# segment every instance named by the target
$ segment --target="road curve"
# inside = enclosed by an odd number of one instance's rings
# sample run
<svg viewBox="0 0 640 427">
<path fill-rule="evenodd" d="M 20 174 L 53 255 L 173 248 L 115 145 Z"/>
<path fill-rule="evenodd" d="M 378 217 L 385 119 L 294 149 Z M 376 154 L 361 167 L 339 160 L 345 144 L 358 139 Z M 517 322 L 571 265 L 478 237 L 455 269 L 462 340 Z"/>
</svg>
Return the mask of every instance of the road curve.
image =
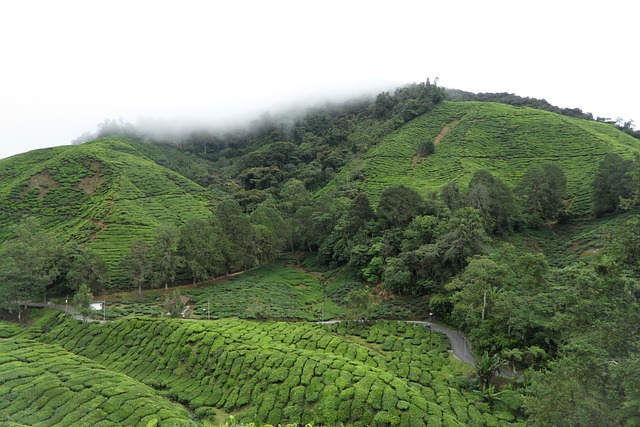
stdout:
<svg viewBox="0 0 640 427">
<path fill-rule="evenodd" d="M 475 359 L 473 355 L 471 346 L 466 336 L 462 332 L 437 323 L 422 321 L 407 321 L 407 323 L 419 324 L 429 328 L 434 331 L 440 332 L 446 334 L 450 342 L 451 349 L 454 356 L 463 362 L 473 366 L 475 363 Z"/>
<path fill-rule="evenodd" d="M 473 356 L 471 346 L 466 336 L 459 331 L 440 324 L 426 321 L 405 321 L 409 323 L 421 325 L 432 330 L 446 334 L 450 342 L 451 350 L 454 356 L 461 361 L 473 366 L 475 364 L 475 360 Z M 341 320 L 332 320 L 328 321 L 316 322 L 319 324 L 333 324 L 341 322 Z"/>
</svg>

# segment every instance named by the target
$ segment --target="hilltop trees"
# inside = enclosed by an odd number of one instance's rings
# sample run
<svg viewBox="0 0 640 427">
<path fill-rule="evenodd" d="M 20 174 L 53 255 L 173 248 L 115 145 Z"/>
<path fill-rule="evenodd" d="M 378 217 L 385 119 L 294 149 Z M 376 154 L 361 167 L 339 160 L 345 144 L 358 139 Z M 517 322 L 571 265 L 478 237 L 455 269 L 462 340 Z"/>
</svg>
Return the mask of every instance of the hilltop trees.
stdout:
<svg viewBox="0 0 640 427">
<path fill-rule="evenodd" d="M 411 220 L 422 212 L 424 208 L 424 201 L 420 195 L 414 190 L 403 185 L 391 186 L 384 189 L 380 198 L 378 205 L 377 213 L 378 217 L 383 223 L 386 228 L 390 228 L 398 226 L 405 226 L 411 222 Z"/>
</svg>

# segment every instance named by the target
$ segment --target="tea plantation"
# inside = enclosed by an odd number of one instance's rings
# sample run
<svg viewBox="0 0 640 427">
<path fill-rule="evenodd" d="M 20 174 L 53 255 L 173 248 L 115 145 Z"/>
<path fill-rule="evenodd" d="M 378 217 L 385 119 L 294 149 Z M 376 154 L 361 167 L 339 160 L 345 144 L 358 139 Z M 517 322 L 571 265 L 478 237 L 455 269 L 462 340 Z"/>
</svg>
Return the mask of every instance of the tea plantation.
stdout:
<svg viewBox="0 0 640 427">
<path fill-rule="evenodd" d="M 70 353 L 60 347 L 22 339 L 0 339 L 0 425 L 69 426 L 195 426 L 188 413 L 182 406 L 172 403 L 147 386 L 125 375 L 111 371 L 93 361 Z"/>
<path fill-rule="evenodd" d="M 478 392 L 466 391 L 463 384 L 467 367 L 450 359 L 446 337 L 419 326 L 385 320 L 369 324 L 355 322 L 327 325 L 307 323 L 259 322 L 236 319 L 197 321 L 141 318 L 86 324 L 60 315 L 34 348 L 62 354 L 60 346 L 78 356 L 66 356 L 73 360 L 87 358 L 114 372 L 150 386 L 168 399 L 184 404 L 199 421 L 220 423 L 231 413 L 240 421 L 250 422 L 255 420 L 272 423 L 313 423 L 317 425 L 392 425 L 407 426 L 512 425 L 517 422 L 513 414 L 489 406 Z M 109 414 L 105 418 L 138 416 L 134 401 L 129 405 L 118 408 L 118 415 Z M 59 374 L 72 379 L 77 375 L 62 369 Z M 67 412 L 66 405 L 60 403 L 56 414 Z M 24 421 L 17 416 L 11 419 L 20 422 Z"/>
<path fill-rule="evenodd" d="M 363 180 L 362 185 L 375 204 L 386 186 L 404 184 L 423 194 L 430 190 L 436 190 L 453 180 L 462 188 L 466 187 L 474 173 L 482 169 L 490 172 L 514 189 L 529 166 L 535 163 L 554 161 L 567 175 L 567 194 L 575 199 L 573 209 L 575 214 L 584 215 L 589 213 L 592 193 L 591 182 L 601 160 L 610 151 L 630 159 L 638 150 L 637 140 L 607 124 L 572 118 L 530 108 L 521 108 L 495 103 L 461 102 L 443 102 L 428 113 L 416 118 L 388 136 L 367 152 L 362 159 L 347 167 L 338 176 L 343 180 L 357 168 Z M 423 158 L 415 158 L 420 142 L 436 141 L 435 153 Z"/>
<path fill-rule="evenodd" d="M 110 267 L 111 280 L 117 285 L 125 279 L 120 267 L 120 260 L 135 239 L 150 239 L 155 228 L 163 222 L 179 225 L 191 217 L 209 217 L 212 200 L 204 189 L 186 178 L 159 165 L 149 159 L 137 149 L 135 143 L 117 138 L 105 138 L 77 146 L 65 146 L 34 151 L 2 160 L 0 164 L 0 219 L 0 243 L 10 236 L 11 225 L 17 223 L 23 216 L 30 215 L 38 218 L 44 227 L 59 237 L 62 242 L 72 241 L 86 243 L 104 259 Z"/>
<path fill-rule="evenodd" d="M 296 320 L 317 321 L 338 318 L 349 318 L 350 314 L 348 309 L 341 305 L 353 286 L 353 280 L 349 276 L 329 278 L 323 292 L 323 277 L 318 273 L 311 273 L 296 267 L 294 258 L 284 257 L 274 262 L 206 286 L 187 286 L 180 289 L 181 295 L 188 297 L 194 306 L 188 317 L 195 319 L 218 319 L 228 317 L 235 317 L 247 319 L 265 318 L 281 320 Z M 142 316 L 160 317 L 165 314 L 164 306 L 168 293 L 163 290 L 150 290 L 141 295 L 135 292 L 112 294 L 107 303 L 106 319 L 120 319 L 125 317 Z M 430 312 L 427 298 L 384 298 L 379 304 L 373 307 L 372 318 L 397 319 L 420 319 L 427 318 Z"/>
</svg>

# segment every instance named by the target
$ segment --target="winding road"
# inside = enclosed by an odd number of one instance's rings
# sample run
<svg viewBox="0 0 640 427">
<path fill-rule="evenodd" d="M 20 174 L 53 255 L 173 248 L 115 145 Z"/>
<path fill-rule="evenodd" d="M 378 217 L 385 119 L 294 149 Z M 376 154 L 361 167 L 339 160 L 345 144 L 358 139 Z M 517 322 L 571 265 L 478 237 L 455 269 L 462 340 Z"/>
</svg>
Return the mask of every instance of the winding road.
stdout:
<svg viewBox="0 0 640 427">
<path fill-rule="evenodd" d="M 461 361 L 473 366 L 476 363 L 471 350 L 471 346 L 466 336 L 459 331 L 443 325 L 426 321 L 405 321 L 409 323 L 421 325 L 432 330 L 446 334 L 450 342 L 451 350 L 454 356 Z M 341 320 L 332 320 L 328 321 L 316 322 L 319 324 L 333 324 L 341 322 Z"/>
<path fill-rule="evenodd" d="M 466 336 L 461 332 L 457 330 L 441 324 L 428 321 L 406 321 L 406 323 L 421 325 L 434 331 L 444 333 L 449 339 L 452 354 L 459 360 L 471 366 L 475 366 L 475 359 L 472 352 L 472 348 Z M 104 320 L 90 319 L 83 318 L 76 309 L 70 306 L 66 306 L 50 304 L 36 303 L 29 303 L 28 306 L 42 308 L 54 308 L 65 312 L 77 319 L 86 322 L 97 322 L 101 323 L 105 322 Z M 515 375 L 511 370 L 503 368 L 498 371 L 498 375 L 504 377 L 511 378 Z M 332 320 L 328 321 L 316 322 L 319 324 L 332 324 L 341 322 L 343 320 Z"/>
</svg>

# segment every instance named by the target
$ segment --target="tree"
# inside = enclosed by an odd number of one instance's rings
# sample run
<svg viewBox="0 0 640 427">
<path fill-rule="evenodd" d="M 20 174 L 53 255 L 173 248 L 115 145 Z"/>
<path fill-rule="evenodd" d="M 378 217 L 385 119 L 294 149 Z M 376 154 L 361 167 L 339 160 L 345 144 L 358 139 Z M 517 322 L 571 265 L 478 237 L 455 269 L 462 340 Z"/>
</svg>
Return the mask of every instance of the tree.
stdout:
<svg viewBox="0 0 640 427">
<path fill-rule="evenodd" d="M 373 296 L 368 287 L 361 286 L 350 291 L 344 299 L 344 303 L 348 308 L 353 319 L 365 321 L 369 319 L 374 311 Z"/>
<path fill-rule="evenodd" d="M 484 229 L 483 220 L 480 213 L 476 208 L 466 207 L 456 211 L 446 224 L 444 233 L 437 238 L 437 244 L 441 252 L 442 261 L 452 275 L 459 273 L 467 264 L 467 260 L 473 256 L 481 253 L 485 251 L 487 239 Z"/>
<path fill-rule="evenodd" d="M 259 225 L 264 226 L 274 234 L 276 239 L 276 246 L 278 251 L 283 250 L 287 244 L 289 236 L 289 232 L 285 221 L 278 210 L 274 207 L 269 206 L 265 204 L 261 204 L 250 214 L 249 219 L 254 226 Z"/>
<path fill-rule="evenodd" d="M 454 291 L 452 298 L 454 305 L 453 315 L 461 321 L 463 325 L 473 328 L 490 317 L 490 312 L 500 291 L 510 286 L 513 272 L 506 265 L 498 263 L 487 257 L 477 257 L 472 259 L 462 273 L 447 285 L 447 289 Z"/>
<path fill-rule="evenodd" d="M 153 266 L 154 274 L 154 284 L 160 285 L 164 285 L 165 289 L 168 289 L 168 283 L 175 280 L 176 272 L 181 257 L 178 254 L 179 230 L 174 226 L 170 224 L 162 224 L 155 230 L 154 237 L 154 245 L 152 249 Z"/>
<path fill-rule="evenodd" d="M 180 230 L 180 239 L 178 248 L 178 252 L 185 261 L 187 266 L 191 273 L 194 284 L 198 280 L 214 279 L 217 275 L 224 273 L 226 268 L 224 254 L 225 248 L 229 243 L 217 219 L 213 216 L 208 220 L 193 218 L 189 219 L 186 223 Z"/>
<path fill-rule="evenodd" d="M 52 284 L 59 274 L 58 263 L 61 258 L 62 248 L 53 235 L 43 229 L 35 219 L 29 217 L 15 228 L 15 237 L 5 243 L 0 264 L 0 280 L 2 284 L 1 288 L 0 305 L 11 311 L 17 307 L 19 319 L 24 320 L 19 306 L 24 305 L 32 300 L 42 298 L 46 299 L 47 288 Z"/>
<path fill-rule="evenodd" d="M 619 209 L 621 199 L 627 199 L 631 197 L 633 190 L 633 185 L 631 172 L 633 169 L 633 161 L 623 159 L 620 155 L 613 153 L 608 153 L 600 163 L 592 184 L 593 192 L 592 213 L 597 217 L 609 212 L 614 212 Z"/>
<path fill-rule="evenodd" d="M 501 235 L 509 232 L 512 228 L 512 222 L 517 210 L 515 201 L 510 189 L 501 181 L 489 172 L 484 170 L 480 170 L 474 174 L 467 191 L 465 195 L 466 205 L 478 209 L 483 216 L 487 230 L 496 234 Z"/>
<path fill-rule="evenodd" d="M 265 301 L 258 298 L 253 298 L 255 299 L 251 300 L 245 310 L 245 313 L 247 317 L 262 321 L 266 320 L 272 317 L 272 311 L 270 305 Z"/>
<path fill-rule="evenodd" d="M 386 289 L 401 294 L 406 294 L 411 293 L 414 283 L 414 279 L 411 268 L 403 258 L 399 257 L 394 257 L 392 258 L 388 258 L 384 271 L 384 285 Z"/>
<path fill-rule="evenodd" d="M 359 192 L 352 201 L 345 215 L 346 224 L 344 230 L 350 238 L 356 235 L 359 231 L 365 227 L 367 223 L 375 218 L 375 212 L 371 206 L 368 196 L 363 192 Z"/>
<path fill-rule="evenodd" d="M 83 283 L 79 285 L 77 292 L 74 294 L 73 301 L 73 306 L 79 311 L 82 316 L 84 321 L 90 316 L 91 310 L 91 302 L 93 298 L 93 294 L 90 292 L 90 288 L 85 284 Z"/>
<path fill-rule="evenodd" d="M 556 219 L 559 212 L 563 206 L 563 199 L 566 188 L 566 178 L 564 173 L 557 165 L 550 163 L 538 164 L 529 167 L 522 179 L 519 186 L 519 192 L 523 199 L 523 206 L 525 211 L 529 214 L 544 220 L 551 220 Z"/>
<path fill-rule="evenodd" d="M 424 201 L 420 195 L 414 190 L 403 185 L 394 185 L 383 189 L 377 209 L 377 214 L 385 228 L 390 228 L 409 224 L 413 218 L 421 214 L 424 209 Z"/>
<path fill-rule="evenodd" d="M 227 274 L 233 271 L 237 271 L 249 268 L 258 261 L 251 258 L 253 252 L 252 247 L 253 236 L 251 224 L 247 215 L 245 215 L 240 206 L 235 200 L 225 200 L 219 204 L 214 214 L 214 216 L 220 225 L 221 229 L 225 236 L 228 244 L 222 248 L 225 261 L 225 265 Z"/>
<path fill-rule="evenodd" d="M 182 298 L 181 294 L 179 290 L 175 290 L 171 295 L 166 297 L 164 309 L 168 313 L 170 317 L 174 318 L 178 318 L 182 316 L 182 313 L 185 307 L 185 304 Z"/>
<path fill-rule="evenodd" d="M 435 146 L 433 140 L 429 139 L 422 142 L 420 144 L 418 148 L 418 155 L 426 157 L 434 153 L 435 151 Z"/>
<path fill-rule="evenodd" d="M 450 181 L 444 186 L 442 188 L 440 192 L 440 197 L 442 201 L 451 211 L 455 211 L 461 207 L 463 203 L 463 195 L 461 194 L 457 185 L 454 181 Z"/>
<path fill-rule="evenodd" d="M 488 352 L 484 352 L 483 354 L 475 358 L 475 370 L 484 391 L 488 389 L 491 385 L 496 372 L 505 365 L 505 362 L 497 353 L 490 356 Z"/>
<path fill-rule="evenodd" d="M 143 240 L 135 240 L 127 253 L 123 258 L 121 262 L 123 268 L 126 272 L 133 285 L 138 287 L 138 292 L 142 294 L 142 286 L 147 283 L 151 276 L 153 271 L 153 265 L 148 244 Z"/>
<path fill-rule="evenodd" d="M 70 289 L 75 290 L 79 289 L 80 285 L 84 283 L 91 287 L 92 289 L 100 291 L 108 288 L 110 283 L 109 271 L 106 263 L 102 257 L 87 247 L 81 247 L 73 242 L 65 246 L 65 253 L 70 259 L 70 264 L 66 276 L 68 283 Z"/>
<path fill-rule="evenodd" d="M 302 210 L 309 212 L 312 199 L 303 182 L 297 179 L 291 179 L 284 184 L 280 193 L 280 199 L 278 207 L 286 223 L 289 234 L 288 239 L 290 248 L 292 252 L 300 239 L 300 219 L 309 219 L 308 215 L 301 215 L 297 213 Z"/>
</svg>

